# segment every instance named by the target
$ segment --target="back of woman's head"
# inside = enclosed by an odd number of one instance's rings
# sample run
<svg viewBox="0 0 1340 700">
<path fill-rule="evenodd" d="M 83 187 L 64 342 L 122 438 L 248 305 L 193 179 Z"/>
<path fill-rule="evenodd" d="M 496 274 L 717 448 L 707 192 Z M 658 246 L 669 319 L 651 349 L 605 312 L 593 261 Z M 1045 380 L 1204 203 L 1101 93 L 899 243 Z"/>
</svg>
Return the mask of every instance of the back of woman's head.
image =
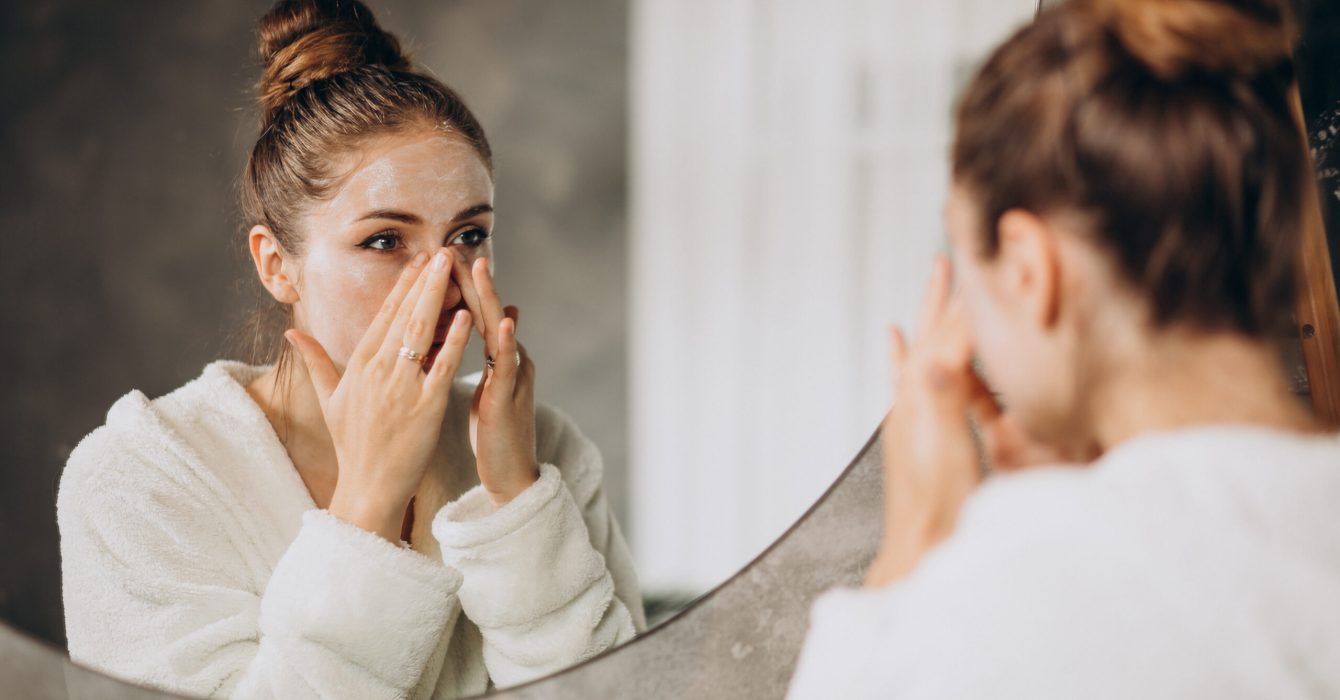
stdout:
<svg viewBox="0 0 1340 700">
<path fill-rule="evenodd" d="M 379 26 L 368 7 L 357 0 L 279 0 L 259 22 L 259 54 L 264 66 L 257 93 L 261 111 L 261 132 L 249 158 L 242 186 L 242 208 L 246 226 L 267 225 L 288 254 L 299 254 L 302 241 L 296 222 L 305 205 L 331 195 L 341 174 L 333 170 L 334 161 L 374 137 L 412 128 L 438 129 L 457 135 L 472 146 L 491 170 L 491 150 L 480 124 L 456 93 L 435 78 L 414 70 L 397 39 Z"/>
<path fill-rule="evenodd" d="M 1012 208 L 1043 214 L 1066 212 L 1080 213 L 1094 245 L 1112 261 L 1118 277 L 1148 301 L 1151 322 L 1157 327 L 1176 325 L 1211 331 L 1228 330 L 1259 337 L 1278 332 L 1288 323 L 1296 294 L 1297 262 L 1309 159 L 1290 104 L 1292 29 L 1287 11 L 1270 0 L 1073 0 L 1048 10 L 995 51 L 972 81 L 959 103 L 952 159 L 955 179 L 977 203 L 983 224 L 980 252 L 988 258 L 997 253 L 997 220 Z"/>
</svg>

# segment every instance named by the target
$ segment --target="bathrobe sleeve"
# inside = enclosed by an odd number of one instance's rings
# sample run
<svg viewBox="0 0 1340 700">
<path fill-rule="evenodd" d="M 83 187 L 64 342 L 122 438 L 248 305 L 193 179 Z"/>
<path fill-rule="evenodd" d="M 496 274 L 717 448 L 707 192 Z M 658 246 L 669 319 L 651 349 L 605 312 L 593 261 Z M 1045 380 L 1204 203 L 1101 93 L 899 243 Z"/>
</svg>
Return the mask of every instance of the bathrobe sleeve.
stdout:
<svg viewBox="0 0 1340 700">
<path fill-rule="evenodd" d="M 540 480 L 495 513 L 482 487 L 476 487 L 440 510 L 432 525 L 445 561 L 463 575 L 459 596 L 466 615 L 480 628 L 484 642 L 484 661 L 495 686 L 504 687 L 528 681 L 583 660 L 630 639 L 646 627 L 638 587 L 627 546 L 604 496 L 599 450 L 561 413 L 547 406 L 537 404 L 537 456 L 540 461 Z"/>
<path fill-rule="evenodd" d="M 456 608 L 450 604 L 460 585 L 460 573 L 319 510 L 306 511 L 299 531 L 267 579 L 254 551 L 239 545 L 239 538 L 264 538 L 244 515 L 236 514 L 187 468 L 172 468 L 173 450 L 136 447 L 104 426 L 85 438 L 70 457 L 60 485 L 57 508 L 61 539 L 63 587 L 69 650 L 73 660 L 127 680 L 186 694 L 246 698 L 404 698 L 412 692 Z"/>
</svg>

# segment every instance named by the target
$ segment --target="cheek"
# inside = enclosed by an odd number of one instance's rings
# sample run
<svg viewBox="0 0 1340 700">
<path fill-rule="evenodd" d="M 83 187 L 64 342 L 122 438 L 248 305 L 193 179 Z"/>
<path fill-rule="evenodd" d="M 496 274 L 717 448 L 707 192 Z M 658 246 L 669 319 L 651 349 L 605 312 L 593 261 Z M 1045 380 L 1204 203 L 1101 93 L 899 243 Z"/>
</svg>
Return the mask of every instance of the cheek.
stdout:
<svg viewBox="0 0 1340 700">
<path fill-rule="evenodd" d="M 979 277 L 969 275 L 962 279 L 960 291 L 963 296 L 975 343 L 976 356 L 993 390 L 1000 392 L 1007 403 L 1014 405 L 1027 394 L 1027 378 L 1032 371 L 1022 339 L 1005 311 L 990 294 Z"/>
<path fill-rule="evenodd" d="M 304 268 L 304 314 L 312 334 L 323 346 L 337 365 L 343 367 L 381 307 L 399 275 L 400 266 L 388 260 L 366 260 L 366 255 L 342 256 L 342 261 L 333 255 L 327 256 L 312 254 Z"/>
<path fill-rule="evenodd" d="M 965 299 L 976 343 L 977 358 L 991 388 L 999 394 L 1001 401 L 1010 413 L 1030 434 L 1040 437 L 1054 435 L 1055 426 L 1062 422 L 1067 408 L 1057 402 L 1064 394 L 1057 385 L 1065 373 L 1047 344 L 1027 331 L 1027 327 L 1013 321 L 1005 310 L 986 294 L 967 294 Z"/>
<path fill-rule="evenodd" d="M 473 248 L 465 245 L 456 245 L 452 248 L 455 254 L 466 262 L 467 267 L 472 266 L 477 259 L 481 258 L 485 258 L 489 259 L 490 272 L 493 268 L 493 253 L 492 238 L 486 239 L 483 244 Z"/>
</svg>

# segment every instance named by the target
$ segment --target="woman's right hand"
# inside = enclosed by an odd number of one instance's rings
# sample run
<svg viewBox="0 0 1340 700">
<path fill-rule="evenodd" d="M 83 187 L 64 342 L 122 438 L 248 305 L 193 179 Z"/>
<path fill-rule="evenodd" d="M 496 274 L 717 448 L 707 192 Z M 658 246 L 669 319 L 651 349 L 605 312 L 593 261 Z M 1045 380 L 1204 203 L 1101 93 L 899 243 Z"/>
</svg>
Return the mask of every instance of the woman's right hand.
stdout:
<svg viewBox="0 0 1340 700">
<path fill-rule="evenodd" d="M 322 346 L 313 337 L 292 329 L 284 334 L 300 353 L 309 373 L 338 458 L 338 481 L 328 510 L 332 515 L 395 542 L 399 541 L 405 511 L 422 478 L 437 443 L 451 387 L 469 338 L 471 320 L 467 310 L 458 311 L 432 367 L 426 373 L 420 363 L 398 356 L 402 345 L 424 355 L 430 349 L 452 270 L 453 252 L 443 248 L 427 263 L 427 254 L 420 253 L 408 264 L 352 354 L 342 376 Z"/>
</svg>

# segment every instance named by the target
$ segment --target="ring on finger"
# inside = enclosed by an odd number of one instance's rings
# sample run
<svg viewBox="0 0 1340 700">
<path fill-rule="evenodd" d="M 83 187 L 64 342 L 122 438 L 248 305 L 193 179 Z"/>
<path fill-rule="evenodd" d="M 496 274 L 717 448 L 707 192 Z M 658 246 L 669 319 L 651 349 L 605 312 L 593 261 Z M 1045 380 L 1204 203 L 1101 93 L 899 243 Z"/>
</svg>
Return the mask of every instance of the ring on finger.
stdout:
<svg viewBox="0 0 1340 700">
<path fill-rule="evenodd" d="M 418 352 L 407 346 L 402 346 L 399 350 L 397 354 L 400 357 L 408 360 L 417 364 L 422 365 L 426 358 L 424 354 Z"/>
<path fill-rule="evenodd" d="M 490 355 L 486 355 L 485 364 L 490 369 L 495 369 L 496 360 Z M 519 351 L 515 352 L 516 366 L 520 366 L 522 361 L 521 355 Z"/>
</svg>

